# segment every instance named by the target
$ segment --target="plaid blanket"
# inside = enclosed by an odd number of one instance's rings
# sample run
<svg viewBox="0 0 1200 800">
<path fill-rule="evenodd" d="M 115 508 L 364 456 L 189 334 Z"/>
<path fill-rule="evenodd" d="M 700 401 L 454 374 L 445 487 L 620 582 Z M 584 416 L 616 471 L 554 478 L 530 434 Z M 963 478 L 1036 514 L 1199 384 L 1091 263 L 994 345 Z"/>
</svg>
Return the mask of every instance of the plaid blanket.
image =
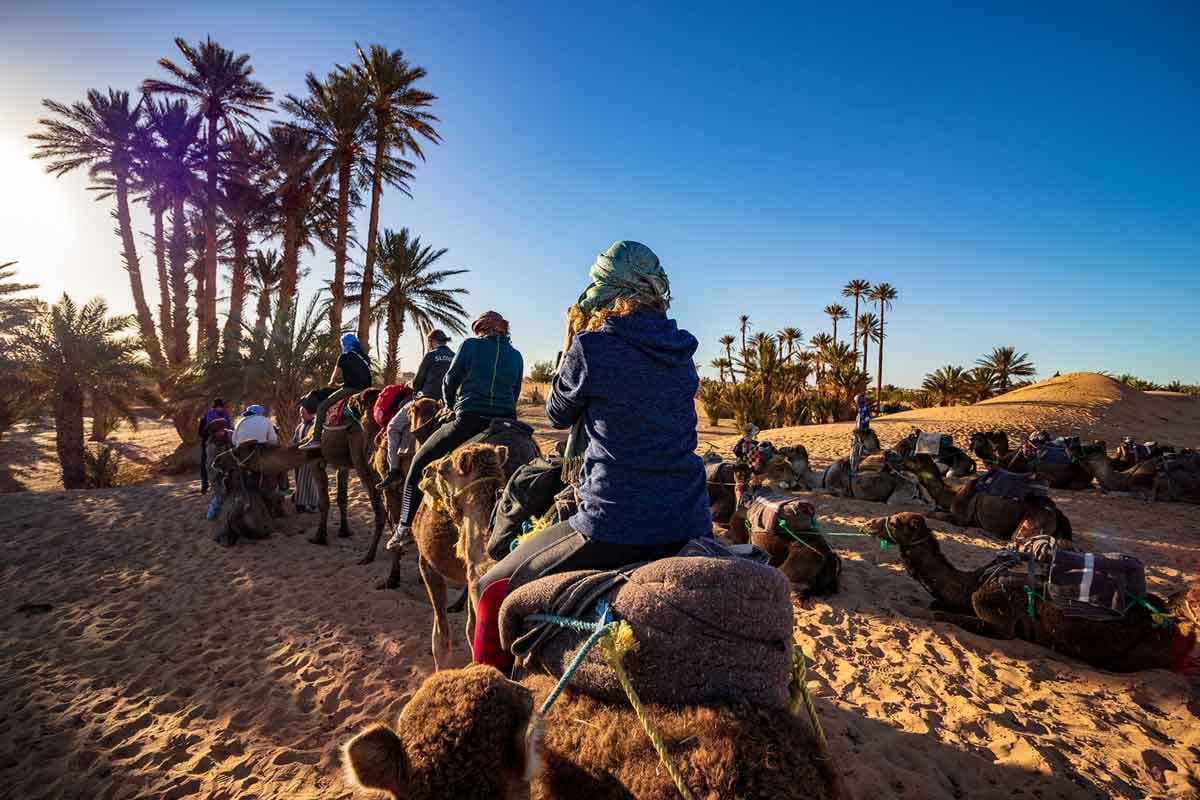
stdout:
<svg viewBox="0 0 1200 800">
<path fill-rule="evenodd" d="M 769 490 L 759 490 L 751 497 L 747 509 L 747 523 L 752 531 L 770 532 L 782 536 L 786 536 L 781 521 L 793 532 L 799 532 L 815 530 L 815 508 L 813 504 L 792 496 Z"/>
</svg>

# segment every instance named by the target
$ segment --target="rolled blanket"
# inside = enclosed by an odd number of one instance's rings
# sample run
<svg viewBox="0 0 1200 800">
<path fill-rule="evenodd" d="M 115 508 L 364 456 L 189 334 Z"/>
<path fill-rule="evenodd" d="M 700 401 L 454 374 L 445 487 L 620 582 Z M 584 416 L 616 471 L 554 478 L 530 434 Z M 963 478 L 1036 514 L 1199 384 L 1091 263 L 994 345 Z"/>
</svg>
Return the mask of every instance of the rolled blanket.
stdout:
<svg viewBox="0 0 1200 800">
<path fill-rule="evenodd" d="M 501 608 L 501 640 L 529 669 L 561 676 L 588 635 L 584 632 L 534 625 L 525 620 L 532 613 L 551 613 L 594 622 L 599 599 L 607 600 L 616 618 L 628 621 L 640 645 L 624 662 L 630 679 L 644 701 L 678 705 L 740 702 L 763 706 L 786 706 L 793 648 L 790 582 L 778 570 L 740 558 L 676 557 L 656 561 L 621 572 L 580 572 L 544 577 L 513 590 Z M 598 649 L 586 657 L 570 683 L 573 689 L 613 702 L 623 702 L 625 694 Z"/>
</svg>

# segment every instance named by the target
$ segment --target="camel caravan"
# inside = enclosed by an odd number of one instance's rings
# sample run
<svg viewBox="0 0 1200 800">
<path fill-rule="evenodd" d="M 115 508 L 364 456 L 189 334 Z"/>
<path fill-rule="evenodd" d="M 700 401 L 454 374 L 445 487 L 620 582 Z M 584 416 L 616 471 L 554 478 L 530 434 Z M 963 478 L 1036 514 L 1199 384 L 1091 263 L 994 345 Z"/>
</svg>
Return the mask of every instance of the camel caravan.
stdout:
<svg viewBox="0 0 1200 800">
<path fill-rule="evenodd" d="M 932 595 L 936 617 L 989 637 L 1026 639 L 1096 666 L 1119 671 L 1188 667 L 1195 640 L 1195 598 L 1148 594 L 1142 563 L 1126 555 L 1076 552 L 1070 522 L 1051 497 L 1051 488 L 1082 489 L 1096 479 L 1105 490 L 1197 502 L 1198 456 L 1130 442 L 1111 459 L 1102 445 L 1037 436 L 1014 454 L 1004 434 L 979 433 L 964 452 L 946 435 L 915 430 L 892 449 L 882 448 L 862 396 L 849 454 L 819 471 L 803 446 L 775 448 L 747 425 L 730 461 L 697 455 L 695 338 L 669 317 L 670 283 L 654 252 L 637 242 L 619 241 L 596 258 L 587 287 L 567 312 L 565 337 L 545 411 L 552 426 L 569 433 L 555 453 L 543 453 L 516 412 L 524 368 L 504 317 L 491 310 L 477 319 L 456 354 L 441 331 L 428 332 L 428 353 L 411 385 L 372 387 L 369 360 L 353 335 L 346 335 L 331 384 L 300 399 L 313 432 L 289 446 L 238 434 L 258 423 L 242 421 L 212 449 L 219 543 L 265 538 L 280 511 L 278 475 L 311 468 L 320 517 L 311 543 L 328 546 L 328 468 L 337 471 L 338 537 L 349 536 L 348 481 L 352 470 L 370 498 L 374 534 L 359 563 L 373 562 L 386 532 L 391 564 L 381 589 L 400 586 L 403 560 L 414 556 L 431 605 L 431 651 L 435 668 L 392 726 L 370 726 L 343 747 L 347 776 L 354 786 L 398 798 L 738 797 L 837 798 L 846 796 L 806 686 L 805 660 L 794 633 L 793 599 L 837 593 L 843 562 L 819 524 L 818 494 L 921 508 L 876 519 L 854 534 L 894 547 L 906 569 Z M 958 570 L 943 555 L 925 517 L 984 530 L 1001 541 L 992 562 L 973 571 Z M 461 626 L 451 625 L 450 586 L 463 586 Z M 456 644 L 466 641 L 472 664 L 454 669 Z"/>
</svg>

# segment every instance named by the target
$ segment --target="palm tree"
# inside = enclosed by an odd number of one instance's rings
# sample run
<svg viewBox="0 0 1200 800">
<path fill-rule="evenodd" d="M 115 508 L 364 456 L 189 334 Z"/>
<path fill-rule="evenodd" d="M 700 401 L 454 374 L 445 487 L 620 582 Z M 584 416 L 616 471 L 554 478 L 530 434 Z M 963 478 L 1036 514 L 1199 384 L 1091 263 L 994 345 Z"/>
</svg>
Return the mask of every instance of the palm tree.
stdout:
<svg viewBox="0 0 1200 800">
<path fill-rule="evenodd" d="M 204 269 L 205 296 L 203 309 L 198 312 L 208 352 L 214 355 L 217 344 L 216 296 L 218 255 L 217 214 L 219 199 L 220 137 L 223 130 L 228 135 L 240 121 L 252 119 L 255 112 L 268 109 L 273 95 L 264 85 L 253 79 L 248 54 L 236 55 L 208 38 L 194 47 L 177 36 L 174 41 L 186 61 L 182 67 L 165 57 L 158 60 L 159 66 L 171 75 L 173 80 L 146 79 L 143 83 L 143 92 L 185 97 L 195 102 L 206 121 L 204 168 L 207 190 L 201 195 L 205 244 Z"/>
<path fill-rule="evenodd" d="M 837 329 L 839 320 L 848 318 L 848 311 L 842 306 L 838 304 L 833 304 L 825 306 L 823 312 L 831 318 L 833 324 L 832 333 L 834 341 L 837 341 Z"/>
<path fill-rule="evenodd" d="M 791 362 L 795 353 L 795 347 L 797 342 L 801 341 L 803 335 L 800 329 L 793 327 L 786 327 L 778 332 L 778 338 L 781 345 L 786 348 L 785 360 Z"/>
<path fill-rule="evenodd" d="M 996 394 L 997 384 L 997 377 L 995 371 L 986 367 L 977 367 L 967 372 L 964 390 L 970 402 L 975 403 L 988 399 Z"/>
<path fill-rule="evenodd" d="M 819 385 L 824 375 L 824 362 L 821 354 L 829 345 L 833 343 L 833 339 L 830 334 L 822 332 L 811 337 L 809 341 L 810 348 L 814 351 L 813 356 L 813 363 L 815 367 L 816 380 Z"/>
<path fill-rule="evenodd" d="M 854 299 L 853 321 L 854 319 L 854 335 L 852 345 L 857 351 L 859 336 L 859 307 L 860 299 L 868 294 L 872 288 L 869 281 L 862 279 L 852 279 L 846 283 L 842 290 L 842 296 Z M 864 340 L 864 351 L 867 343 Z M 866 368 L 864 360 L 864 373 Z"/>
<path fill-rule="evenodd" d="M 748 315 L 739 315 L 739 322 L 741 338 L 741 350 L 744 355 L 747 348 L 747 332 L 751 321 Z"/>
<path fill-rule="evenodd" d="M 131 316 L 109 316 L 107 303 L 96 297 L 81 308 L 65 293 L 49 311 L 41 313 L 16 344 L 16 354 L 30 380 L 30 391 L 52 409 L 56 431 L 56 446 L 61 465 L 63 486 L 67 489 L 84 488 L 87 480 L 83 422 L 85 396 L 101 403 L 112 413 L 135 420 L 131 404 L 147 377 L 147 368 L 137 357 L 141 347 L 135 338 L 120 335 L 135 322 Z"/>
<path fill-rule="evenodd" d="M 22 337 L 30 323 L 36 318 L 41 306 L 40 301 L 33 297 L 22 297 L 16 295 L 39 288 L 34 284 L 8 282 L 15 278 L 14 262 L 0 263 L 0 381 L 6 389 L 0 395 L 0 438 L 14 424 L 32 411 L 33 405 L 26 390 L 20 362 L 15 358 L 13 341 Z"/>
<path fill-rule="evenodd" d="M 1012 383 L 1011 378 L 1024 378 L 1031 377 L 1037 372 L 1027 353 L 1019 353 L 1011 346 L 995 347 L 989 356 L 978 359 L 976 363 L 980 366 L 992 370 L 995 375 L 998 390 L 1002 393 L 1009 390 Z"/>
<path fill-rule="evenodd" d="M 220 198 L 220 209 L 228 230 L 231 249 L 229 309 L 222 335 L 224 352 L 228 355 L 236 352 L 242 339 L 244 306 L 250 269 L 250 237 L 270 226 L 273 208 L 273 197 L 260 187 L 267 172 L 268 161 L 265 149 L 257 140 L 239 131 L 231 135 L 228 142 L 230 174 Z"/>
<path fill-rule="evenodd" d="M 271 316 L 273 294 L 278 290 L 282 273 L 282 265 L 276 250 L 256 250 L 249 262 L 249 291 L 257 297 L 256 312 L 256 319 L 253 331 L 251 351 L 260 353 L 266 342 L 268 326 Z"/>
<path fill-rule="evenodd" d="M 311 240 L 328 191 L 328 162 L 322 163 L 320 150 L 312 134 L 294 125 L 278 124 L 271 126 L 267 144 L 272 164 L 273 192 L 278 202 L 282 237 L 282 272 L 279 290 L 279 306 L 286 308 L 292 307 L 299 278 L 299 253 L 306 245 L 311 248 Z"/>
<path fill-rule="evenodd" d="M 387 342 L 384 378 L 387 383 L 394 382 L 397 374 L 399 340 L 404 332 L 406 320 L 410 321 L 425 337 L 434 327 L 441 326 L 459 334 L 465 333 L 466 312 L 456 297 L 467 294 L 464 288 L 443 288 L 446 279 L 469 272 L 464 269 L 436 271 L 435 266 L 448 250 L 422 245 L 420 237 L 411 237 L 407 227 L 397 233 L 385 229 L 376 245 L 379 256 L 378 280 L 371 287 L 376 296 L 370 306 L 373 321 L 383 323 L 386 328 Z M 361 292 L 363 284 L 362 273 L 358 273 L 346 285 L 351 292 Z"/>
<path fill-rule="evenodd" d="M 736 340 L 733 335 L 726 334 L 720 337 L 719 342 L 725 350 L 726 355 L 725 357 L 729 364 L 730 379 L 733 385 L 737 385 L 737 379 L 736 374 L 733 368 L 734 360 L 732 353 L 732 346 Z"/>
<path fill-rule="evenodd" d="M 719 381 L 722 386 L 727 385 L 725 372 L 726 366 L 726 359 L 719 357 L 711 360 L 709 366 L 719 371 Z"/>
<path fill-rule="evenodd" d="M 334 276 L 331 283 L 330 324 L 332 331 L 341 331 L 345 296 L 345 269 L 348 251 L 351 208 L 361 204 L 353 180 L 356 171 L 365 183 L 372 174 L 372 162 L 366 153 L 371 134 L 369 126 L 372 108 L 367 84 L 352 71 L 341 69 L 330 73 L 323 82 L 310 72 L 306 77 L 308 96 L 302 99 L 289 94 L 281 106 L 298 118 L 298 123 L 312 135 L 326 171 L 337 176 L 337 202 Z M 383 167 L 390 171 L 384 178 L 389 183 L 403 186 L 410 178 L 411 162 L 394 157 Z"/>
<path fill-rule="evenodd" d="M 160 291 L 160 330 L 168 362 L 176 365 L 187 359 L 189 354 L 188 336 L 190 328 L 187 295 L 186 255 L 187 243 L 186 201 L 197 194 L 198 186 L 193 170 L 198 156 L 199 133 L 203 120 L 202 115 L 191 113 L 185 100 L 157 101 L 148 98 L 142 103 L 148 123 L 139 148 L 137 172 L 154 220 L 154 236 Z M 171 217 L 171 235 L 169 249 L 165 241 L 163 218 L 169 210 Z M 166 266 L 165 250 L 169 255 L 169 271 Z"/>
<path fill-rule="evenodd" d="M 116 205 L 117 231 L 122 243 L 122 252 L 135 306 L 137 324 L 146 351 L 155 367 L 166 366 L 152 316 L 146 300 L 130 215 L 129 201 L 141 124 L 141 107 L 130 107 L 130 93 L 109 89 L 106 95 L 97 90 L 89 90 L 86 101 L 67 105 L 46 99 L 42 106 L 59 117 L 38 119 L 43 131 L 31 134 L 29 138 L 37 142 L 33 159 L 49 159 L 46 172 L 60 177 L 81 167 L 87 167 L 99 200 L 112 196 Z"/>
<path fill-rule="evenodd" d="M 964 397 L 968 392 L 969 376 L 962 366 L 946 365 L 925 376 L 922 385 L 922 389 L 941 406 L 951 405 Z"/>
<path fill-rule="evenodd" d="M 873 339 L 878 342 L 882 335 L 879 325 L 879 318 L 872 312 L 865 312 L 857 317 L 856 324 L 856 331 L 861 332 L 863 361 L 862 362 L 862 369 L 865 373 L 867 369 L 868 345 L 869 340 Z"/>
<path fill-rule="evenodd" d="M 382 186 L 386 182 L 407 194 L 407 181 L 410 176 L 405 167 L 397 165 L 396 156 L 409 152 L 424 160 L 418 136 L 435 145 L 442 140 L 433 126 L 439 119 L 425 110 L 437 99 L 435 95 L 415 88 L 415 84 L 427 75 L 424 69 L 407 63 L 401 50 L 390 51 L 382 45 L 372 45 L 366 53 L 356 44 L 359 61 L 353 68 L 354 73 L 367 89 L 371 108 L 370 122 L 374 153 L 371 162 L 371 201 L 368 224 L 366 261 L 361 273 L 362 286 L 357 336 L 365 344 L 371 319 L 370 305 L 374 296 L 373 285 Z"/>
<path fill-rule="evenodd" d="M 886 282 L 874 286 L 867 298 L 879 304 L 879 323 L 878 356 L 876 406 L 880 404 L 881 400 L 883 380 L 883 341 L 886 336 L 885 327 L 885 310 L 892 307 L 892 303 L 898 296 L 898 290 Z"/>
</svg>

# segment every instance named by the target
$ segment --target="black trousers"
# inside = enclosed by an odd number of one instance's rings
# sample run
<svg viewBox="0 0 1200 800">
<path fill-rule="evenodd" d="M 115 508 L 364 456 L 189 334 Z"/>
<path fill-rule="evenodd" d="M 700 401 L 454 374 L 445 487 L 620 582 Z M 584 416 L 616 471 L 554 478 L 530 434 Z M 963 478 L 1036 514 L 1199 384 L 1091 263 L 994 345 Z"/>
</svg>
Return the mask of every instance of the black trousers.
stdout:
<svg viewBox="0 0 1200 800">
<path fill-rule="evenodd" d="M 448 454 L 489 427 L 493 417 L 470 413 L 463 413 L 435 431 L 414 456 L 404 486 L 399 524 L 410 527 L 424 496 L 418 486 L 425 467 Z"/>
<path fill-rule="evenodd" d="M 540 577 L 577 570 L 594 569 L 605 570 L 674 556 L 683 548 L 688 540 L 656 545 L 639 545 L 611 542 L 590 538 L 571 529 L 568 520 L 549 527 L 525 539 L 519 546 L 491 568 L 480 580 L 479 595 L 494 581 L 506 578 L 515 579 L 510 585 L 510 591 L 516 588 L 517 581 L 523 584 Z"/>
<path fill-rule="evenodd" d="M 207 492 L 209 487 L 207 456 L 207 442 L 201 439 L 200 446 L 200 468 L 201 492 Z"/>
</svg>

